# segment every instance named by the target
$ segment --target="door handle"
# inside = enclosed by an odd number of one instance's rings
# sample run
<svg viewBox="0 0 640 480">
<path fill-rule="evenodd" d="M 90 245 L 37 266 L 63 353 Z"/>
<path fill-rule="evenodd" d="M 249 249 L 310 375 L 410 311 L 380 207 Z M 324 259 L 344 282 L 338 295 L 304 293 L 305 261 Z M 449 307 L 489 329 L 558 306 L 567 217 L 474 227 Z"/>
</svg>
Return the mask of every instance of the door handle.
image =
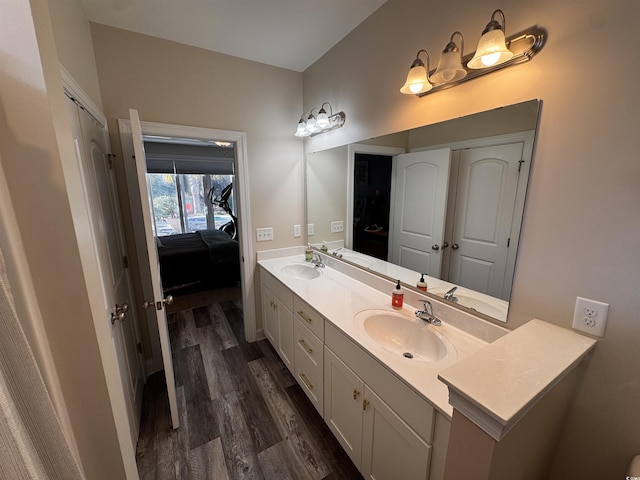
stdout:
<svg viewBox="0 0 640 480">
<path fill-rule="evenodd" d="M 450 247 L 454 250 L 458 250 L 459 249 L 459 245 L 456 243 L 455 243 Z"/>
<path fill-rule="evenodd" d="M 448 242 L 444 242 L 442 246 L 442 249 L 444 249 L 448 247 L 449 247 L 449 243 Z"/>
<path fill-rule="evenodd" d="M 151 301 L 146 301 L 142 304 L 145 310 L 155 305 L 156 310 L 161 310 L 167 305 L 171 305 L 173 302 L 173 298 L 170 294 L 168 296 L 161 300 L 157 302 Z"/>
<path fill-rule="evenodd" d="M 441 248 L 440 247 L 438 244 L 435 244 L 431 246 L 432 250 L 437 251 Z"/>
<path fill-rule="evenodd" d="M 115 309 L 115 311 L 111 313 L 111 317 L 110 317 L 112 326 L 117 320 L 123 321 L 125 318 L 126 313 L 128 312 L 129 308 L 128 304 L 125 303 L 121 305 L 116 304 Z"/>
</svg>

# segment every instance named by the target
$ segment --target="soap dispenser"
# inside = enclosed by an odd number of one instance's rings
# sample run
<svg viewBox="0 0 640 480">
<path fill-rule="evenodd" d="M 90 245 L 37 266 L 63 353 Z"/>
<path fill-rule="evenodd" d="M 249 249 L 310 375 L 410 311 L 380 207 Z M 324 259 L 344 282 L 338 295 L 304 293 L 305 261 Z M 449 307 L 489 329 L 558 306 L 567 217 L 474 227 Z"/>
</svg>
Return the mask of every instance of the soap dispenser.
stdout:
<svg viewBox="0 0 640 480">
<path fill-rule="evenodd" d="M 421 276 L 419 280 L 416 285 L 417 288 L 421 290 L 426 292 L 428 287 L 426 282 L 424 278 L 424 274 L 421 274 Z"/>
<path fill-rule="evenodd" d="M 401 288 L 400 284 L 400 280 L 398 280 L 395 288 L 392 292 L 391 301 L 392 307 L 395 308 L 399 309 L 403 307 L 403 304 L 404 294 Z"/>
<path fill-rule="evenodd" d="M 305 261 L 311 262 L 313 258 L 313 251 L 311 246 L 310 243 L 309 243 L 305 249 Z"/>
</svg>

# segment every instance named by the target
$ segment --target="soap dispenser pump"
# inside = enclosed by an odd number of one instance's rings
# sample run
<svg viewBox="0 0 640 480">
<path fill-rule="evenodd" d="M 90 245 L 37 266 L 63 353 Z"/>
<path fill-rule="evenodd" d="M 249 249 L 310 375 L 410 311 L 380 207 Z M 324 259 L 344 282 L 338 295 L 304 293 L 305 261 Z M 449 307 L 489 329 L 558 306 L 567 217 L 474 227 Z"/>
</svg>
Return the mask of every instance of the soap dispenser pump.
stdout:
<svg viewBox="0 0 640 480">
<path fill-rule="evenodd" d="M 392 307 L 395 308 L 399 309 L 403 307 L 403 304 L 404 294 L 401 288 L 400 284 L 400 280 L 398 280 L 395 288 L 392 292 L 392 296 L 391 301 Z"/>
<path fill-rule="evenodd" d="M 417 288 L 421 290 L 426 292 L 428 287 L 428 286 L 424 278 L 424 274 L 421 274 L 421 276 L 419 280 L 416 285 Z"/>
</svg>

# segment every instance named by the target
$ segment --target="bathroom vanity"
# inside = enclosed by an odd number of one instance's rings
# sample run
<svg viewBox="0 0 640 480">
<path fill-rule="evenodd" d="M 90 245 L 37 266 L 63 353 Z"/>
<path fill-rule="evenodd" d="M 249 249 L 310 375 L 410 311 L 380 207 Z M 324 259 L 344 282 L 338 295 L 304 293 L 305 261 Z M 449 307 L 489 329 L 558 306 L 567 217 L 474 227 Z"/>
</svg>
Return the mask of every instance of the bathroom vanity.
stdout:
<svg viewBox="0 0 640 480">
<path fill-rule="evenodd" d="M 391 308 L 390 295 L 393 284 L 380 276 L 361 270 L 328 255 L 321 255 L 322 267 L 305 262 L 302 248 L 259 253 L 263 332 L 337 439 L 365 478 L 440 480 L 454 477 L 445 475 L 445 468 L 452 460 L 447 458 L 451 433 L 460 429 L 451 422 L 460 417 L 484 428 L 489 442 L 498 442 L 594 345 L 596 341 L 539 321 L 533 325 L 540 332 L 550 329 L 556 349 L 570 352 L 562 362 L 555 357 L 548 361 L 541 382 L 536 373 L 517 364 L 533 387 L 522 393 L 517 379 L 510 388 L 501 377 L 503 371 L 495 368 L 495 362 L 509 363 L 509 344 L 527 350 L 526 324 L 515 343 L 507 340 L 514 332 L 432 299 L 434 314 L 443 321 L 441 326 L 429 324 L 413 315 L 423 297 L 416 291 L 405 291 L 405 306 L 399 310 Z M 489 392 L 483 388 L 482 374 L 473 365 L 495 369 L 488 377 Z M 497 411 L 490 411 L 496 398 L 503 399 Z M 510 411 L 502 419 L 500 409 L 507 404 Z M 491 388 L 502 388 L 504 392 L 491 392 Z M 509 372 L 512 380 L 519 372 Z M 465 455 L 454 448 L 455 455 Z"/>
</svg>

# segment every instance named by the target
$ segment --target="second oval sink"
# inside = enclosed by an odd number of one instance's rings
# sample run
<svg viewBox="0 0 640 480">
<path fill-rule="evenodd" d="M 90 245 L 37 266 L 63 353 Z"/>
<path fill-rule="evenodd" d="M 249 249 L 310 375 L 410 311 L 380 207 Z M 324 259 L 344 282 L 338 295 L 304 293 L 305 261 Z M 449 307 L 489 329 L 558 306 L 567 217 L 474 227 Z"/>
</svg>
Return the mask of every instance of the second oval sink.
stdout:
<svg viewBox="0 0 640 480">
<path fill-rule="evenodd" d="M 354 319 L 356 325 L 361 327 L 369 338 L 388 351 L 416 361 L 429 362 L 435 362 L 443 359 L 454 352 L 453 347 L 449 341 L 443 336 L 433 330 L 438 327 L 432 327 L 418 319 L 414 319 L 404 314 L 383 310 L 366 310 L 357 314 Z"/>
</svg>

